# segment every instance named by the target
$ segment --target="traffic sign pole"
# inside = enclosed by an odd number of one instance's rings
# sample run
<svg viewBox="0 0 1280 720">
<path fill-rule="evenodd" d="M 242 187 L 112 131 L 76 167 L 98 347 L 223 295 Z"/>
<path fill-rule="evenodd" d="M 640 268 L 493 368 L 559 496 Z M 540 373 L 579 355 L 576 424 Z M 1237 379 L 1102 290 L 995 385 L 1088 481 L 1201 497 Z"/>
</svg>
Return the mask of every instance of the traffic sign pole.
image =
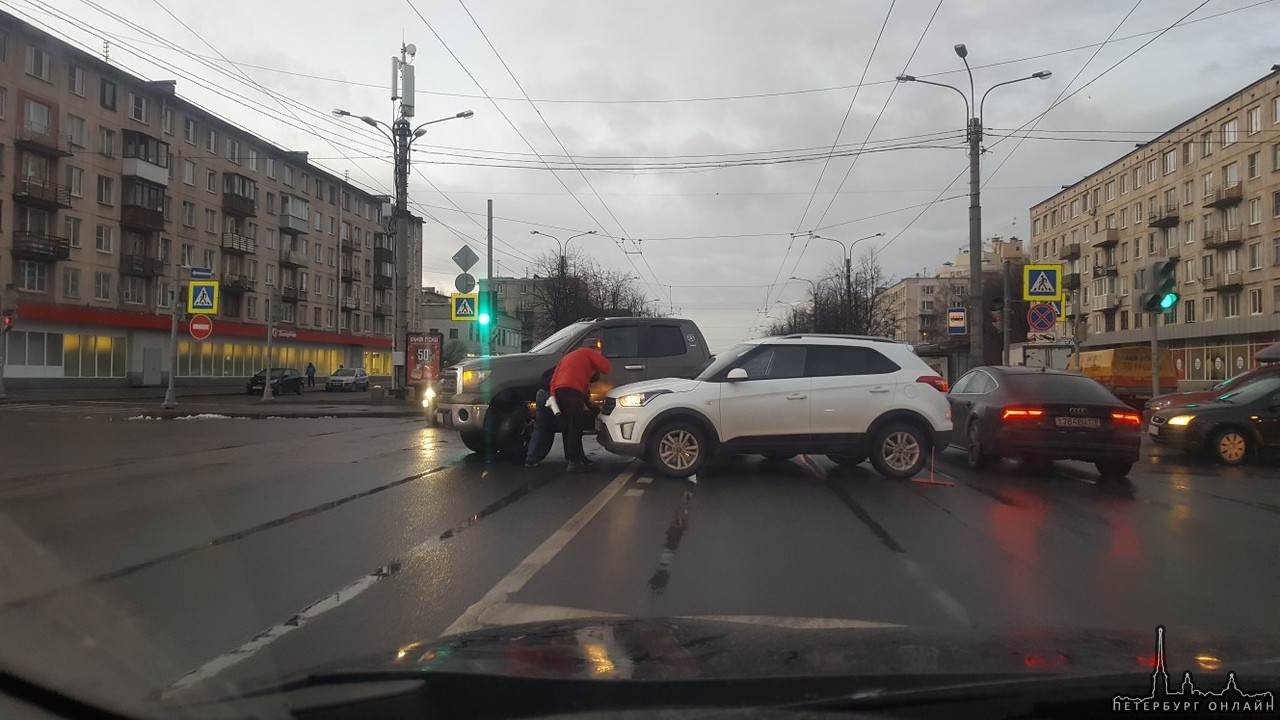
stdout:
<svg viewBox="0 0 1280 720">
<path fill-rule="evenodd" d="M 178 344 L 177 340 L 180 308 L 180 304 L 184 299 L 181 285 L 176 285 L 171 300 L 171 321 L 170 366 L 166 395 L 162 403 L 162 409 L 173 409 L 177 407 L 175 382 L 178 366 L 177 356 Z"/>
</svg>

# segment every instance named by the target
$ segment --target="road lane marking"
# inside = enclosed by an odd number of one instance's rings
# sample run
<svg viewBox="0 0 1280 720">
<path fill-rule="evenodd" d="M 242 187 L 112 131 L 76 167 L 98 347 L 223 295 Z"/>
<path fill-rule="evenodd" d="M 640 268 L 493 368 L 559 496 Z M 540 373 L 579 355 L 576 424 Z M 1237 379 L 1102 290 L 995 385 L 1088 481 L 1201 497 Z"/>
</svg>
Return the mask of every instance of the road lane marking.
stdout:
<svg viewBox="0 0 1280 720">
<path fill-rule="evenodd" d="M 627 497 L 638 497 L 643 496 L 644 492 L 643 489 L 632 488 L 624 491 L 623 495 Z"/>
<path fill-rule="evenodd" d="M 649 477 L 641 477 L 636 480 L 636 484 L 650 484 L 653 482 L 653 478 Z"/>
<path fill-rule="evenodd" d="M 268 629 L 237 648 L 213 659 L 180 677 L 161 691 L 160 698 L 165 699 L 208 680 L 229 668 L 246 660 L 281 637 L 296 630 L 317 617 L 348 602 L 370 588 L 379 581 L 398 572 L 399 563 L 378 568 L 374 572 L 360 578 L 335 593 L 316 601 L 291 618 Z"/>
<path fill-rule="evenodd" d="M 963 605 L 927 578 L 922 568 L 913 560 L 904 558 L 904 564 L 909 574 L 928 591 L 929 595 L 942 607 L 945 612 L 955 620 L 964 625 L 970 625 L 970 618 Z"/>
<path fill-rule="evenodd" d="M 635 473 L 635 468 L 629 466 L 576 513 L 482 597 L 441 633 L 442 637 L 480 629 L 484 627 L 478 618 L 490 608 L 506 601 L 510 596 L 522 589 L 533 576 L 544 567 L 620 492 Z"/>
</svg>

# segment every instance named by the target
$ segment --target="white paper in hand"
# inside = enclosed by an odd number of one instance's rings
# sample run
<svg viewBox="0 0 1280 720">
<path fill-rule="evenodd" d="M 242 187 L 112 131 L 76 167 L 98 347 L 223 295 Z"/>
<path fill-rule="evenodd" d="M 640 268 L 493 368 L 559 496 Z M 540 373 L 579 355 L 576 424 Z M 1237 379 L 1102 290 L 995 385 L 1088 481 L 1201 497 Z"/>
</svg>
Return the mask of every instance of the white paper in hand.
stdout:
<svg viewBox="0 0 1280 720">
<path fill-rule="evenodd" d="M 552 396 L 547 399 L 546 403 L 546 407 L 548 408 L 557 416 L 561 415 L 561 411 L 556 400 L 554 396 Z"/>
</svg>

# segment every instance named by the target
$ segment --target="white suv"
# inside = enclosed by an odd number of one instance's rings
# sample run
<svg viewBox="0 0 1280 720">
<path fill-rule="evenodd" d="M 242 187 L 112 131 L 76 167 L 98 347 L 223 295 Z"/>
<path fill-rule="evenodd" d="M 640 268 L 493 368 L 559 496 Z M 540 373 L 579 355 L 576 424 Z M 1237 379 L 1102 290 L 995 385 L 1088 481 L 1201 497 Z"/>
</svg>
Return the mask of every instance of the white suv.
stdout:
<svg viewBox="0 0 1280 720">
<path fill-rule="evenodd" d="M 659 471 L 674 478 L 692 475 L 714 454 L 761 454 L 774 459 L 787 459 L 799 453 L 825 454 L 841 466 L 859 464 L 869 458 L 879 474 L 895 478 L 913 477 L 925 464 L 932 448 L 947 448 L 952 430 L 946 382 L 906 345 L 882 338 L 841 335 L 797 334 L 748 341 L 719 356 L 694 379 L 659 379 L 620 386 L 609 392 L 597 422 L 598 439 L 604 447 L 618 454 L 644 458 Z"/>
</svg>

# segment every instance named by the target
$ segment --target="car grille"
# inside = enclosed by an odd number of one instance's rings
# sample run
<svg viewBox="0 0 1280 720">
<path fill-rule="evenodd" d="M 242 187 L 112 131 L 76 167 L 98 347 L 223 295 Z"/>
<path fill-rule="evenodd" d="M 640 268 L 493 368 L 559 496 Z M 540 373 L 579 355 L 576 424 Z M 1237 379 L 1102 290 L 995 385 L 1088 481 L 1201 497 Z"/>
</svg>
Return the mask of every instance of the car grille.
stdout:
<svg viewBox="0 0 1280 720">
<path fill-rule="evenodd" d="M 606 397 L 603 403 L 602 412 L 603 415 L 609 415 L 615 409 L 617 402 L 616 398 L 610 397 Z"/>
<path fill-rule="evenodd" d="M 1150 418 L 1150 423 L 1157 425 L 1163 425 L 1167 423 L 1167 419 L 1163 417 L 1159 416 L 1154 416 Z"/>
<path fill-rule="evenodd" d="M 444 397 L 449 397 L 458 393 L 458 371 L 454 370 L 450 370 L 442 373 L 440 380 L 440 395 Z"/>
</svg>

